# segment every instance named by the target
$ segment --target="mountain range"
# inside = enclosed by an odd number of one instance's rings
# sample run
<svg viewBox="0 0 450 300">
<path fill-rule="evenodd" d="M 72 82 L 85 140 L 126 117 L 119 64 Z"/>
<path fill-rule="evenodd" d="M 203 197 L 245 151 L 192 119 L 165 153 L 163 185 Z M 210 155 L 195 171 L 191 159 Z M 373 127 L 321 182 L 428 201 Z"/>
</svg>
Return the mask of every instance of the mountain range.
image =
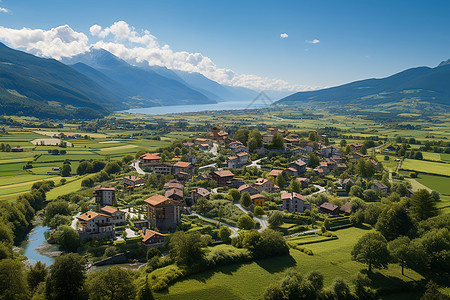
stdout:
<svg viewBox="0 0 450 300">
<path fill-rule="evenodd" d="M 308 103 L 329 106 L 353 106 L 359 109 L 364 108 L 372 108 L 377 107 L 384 110 L 400 111 L 409 105 L 410 107 L 421 108 L 428 104 L 428 108 L 450 109 L 450 59 L 434 68 L 424 67 L 411 68 L 388 77 L 379 79 L 369 79 L 354 82 L 335 87 L 312 91 L 295 93 L 276 102 L 276 104 L 296 105 Z"/>
</svg>

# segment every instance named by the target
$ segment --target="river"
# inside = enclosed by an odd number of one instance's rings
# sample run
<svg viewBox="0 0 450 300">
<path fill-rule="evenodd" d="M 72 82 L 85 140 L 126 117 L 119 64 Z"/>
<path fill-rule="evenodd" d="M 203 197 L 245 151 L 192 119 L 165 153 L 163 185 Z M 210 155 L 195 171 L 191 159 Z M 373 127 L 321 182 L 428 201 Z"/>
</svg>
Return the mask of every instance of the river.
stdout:
<svg viewBox="0 0 450 300">
<path fill-rule="evenodd" d="M 47 244 L 46 243 L 45 233 L 51 229 L 45 226 L 35 226 L 28 236 L 28 241 L 24 247 L 25 251 L 24 255 L 28 258 L 31 264 L 34 265 L 38 261 L 40 261 L 48 266 L 54 263 L 54 258 L 47 256 L 41 254 L 37 249 Z"/>
<path fill-rule="evenodd" d="M 193 112 L 208 111 L 231 110 L 240 110 L 245 109 L 251 104 L 252 109 L 258 108 L 266 106 L 265 104 L 257 103 L 252 103 L 252 101 L 232 101 L 228 102 L 220 102 L 216 104 L 189 105 L 171 106 L 152 107 L 144 108 L 137 108 L 118 112 L 121 113 L 126 113 L 145 114 L 158 115 L 176 113 L 184 113 Z"/>
</svg>

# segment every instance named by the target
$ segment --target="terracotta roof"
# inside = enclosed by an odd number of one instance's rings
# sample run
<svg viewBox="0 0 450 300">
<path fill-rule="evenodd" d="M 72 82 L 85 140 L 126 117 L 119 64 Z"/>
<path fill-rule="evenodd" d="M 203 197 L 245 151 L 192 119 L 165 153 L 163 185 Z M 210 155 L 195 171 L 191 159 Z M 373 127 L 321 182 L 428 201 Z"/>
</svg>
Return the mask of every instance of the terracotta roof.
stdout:
<svg viewBox="0 0 450 300">
<path fill-rule="evenodd" d="M 310 181 L 310 179 L 308 178 L 297 178 L 296 180 L 300 182 L 305 182 L 309 183 Z"/>
<path fill-rule="evenodd" d="M 195 141 L 204 142 L 208 140 L 209 139 L 201 138 L 196 138 Z"/>
<path fill-rule="evenodd" d="M 162 158 L 158 155 L 161 153 L 147 153 L 139 157 L 142 159 L 147 160 L 159 160 Z"/>
<path fill-rule="evenodd" d="M 144 179 L 145 178 L 141 178 L 136 176 L 125 176 L 124 179 L 127 179 L 134 182 L 140 180 Z"/>
<path fill-rule="evenodd" d="M 173 188 L 182 189 L 184 188 L 183 183 L 182 185 L 179 181 L 173 180 L 170 181 L 164 184 L 164 189 L 169 189 Z"/>
<path fill-rule="evenodd" d="M 99 210 L 107 213 L 109 214 L 112 214 L 120 210 L 117 210 L 119 209 L 110 206 L 106 206 L 104 207 L 103 207 Z"/>
<path fill-rule="evenodd" d="M 346 202 L 343 206 L 341 206 L 340 210 L 346 213 L 350 214 L 351 212 L 351 207 L 350 202 Z"/>
<path fill-rule="evenodd" d="M 225 177 L 234 176 L 234 175 L 231 171 L 227 170 L 221 170 L 223 171 L 218 171 L 212 172 L 215 174 L 220 177 Z"/>
<path fill-rule="evenodd" d="M 202 187 L 198 188 L 195 191 L 201 196 L 205 197 L 211 194 L 211 192 L 204 188 L 200 188 Z"/>
<path fill-rule="evenodd" d="M 188 162 L 184 162 L 180 161 L 176 163 L 175 162 L 174 167 L 178 167 L 185 168 L 191 166 L 192 164 Z"/>
<path fill-rule="evenodd" d="M 99 187 L 95 188 L 94 187 L 94 192 L 97 191 L 115 191 L 115 188 Z"/>
<path fill-rule="evenodd" d="M 384 189 L 389 188 L 383 183 L 380 182 L 376 182 L 373 184 L 379 188 Z"/>
<path fill-rule="evenodd" d="M 255 185 L 261 185 L 267 182 L 268 182 L 268 180 L 263 178 L 258 178 L 255 183 Z"/>
<path fill-rule="evenodd" d="M 146 230 L 145 235 L 143 237 L 142 242 L 146 242 L 154 236 L 156 235 L 157 236 L 165 237 L 164 235 L 158 232 L 151 230 Z"/>
<path fill-rule="evenodd" d="M 298 170 L 292 167 L 290 167 L 285 170 L 288 170 L 294 172 L 298 172 L 296 171 Z"/>
<path fill-rule="evenodd" d="M 164 196 L 157 194 L 143 201 L 151 205 L 158 205 L 167 201 L 170 200 L 170 199 Z"/>
<path fill-rule="evenodd" d="M 229 159 L 227 160 L 234 160 L 239 158 L 236 156 L 231 156 L 227 158 Z"/>
<path fill-rule="evenodd" d="M 92 211 L 89 211 L 77 217 L 77 219 L 84 221 L 87 221 L 91 219 L 95 218 L 99 216 L 107 217 L 108 218 L 110 216 L 103 214 Z"/>
<path fill-rule="evenodd" d="M 253 188 L 248 184 L 243 184 L 245 185 L 241 185 L 238 189 L 238 191 L 240 191 L 241 193 L 241 191 L 246 189 L 249 188 Z"/>
<path fill-rule="evenodd" d="M 281 195 L 281 198 L 282 200 L 287 199 L 297 198 L 303 200 L 304 200 L 303 196 L 300 194 L 293 192 L 291 193 L 285 193 Z"/>
<path fill-rule="evenodd" d="M 355 182 L 350 178 L 348 178 L 344 180 L 343 183 L 344 184 L 346 184 L 350 182 L 353 184 Z"/>
<path fill-rule="evenodd" d="M 240 152 L 236 154 L 238 157 L 241 156 L 246 156 L 247 155 L 248 157 L 248 153 L 246 152 Z"/>
<path fill-rule="evenodd" d="M 306 163 L 300 159 L 297 160 L 293 162 L 290 162 L 297 165 L 300 166 L 306 165 Z"/>
<path fill-rule="evenodd" d="M 275 170 L 269 171 L 271 172 L 267 175 L 275 177 L 281 174 L 282 174 L 283 170 L 279 170 L 273 169 Z"/>
<path fill-rule="evenodd" d="M 209 147 L 209 144 L 202 144 L 199 146 L 208 147 Z"/>
<path fill-rule="evenodd" d="M 338 206 L 327 202 L 323 203 L 321 206 L 320 204 L 320 208 L 327 209 L 325 210 L 333 211 L 337 209 L 338 208 L 339 208 Z"/>
<path fill-rule="evenodd" d="M 266 199 L 268 198 L 260 194 L 254 194 L 256 195 L 252 195 L 251 198 L 252 200 L 262 198 Z"/>
<path fill-rule="evenodd" d="M 165 197 L 170 198 L 170 196 L 175 195 L 180 196 L 178 197 L 183 197 L 183 191 L 179 189 L 175 188 L 170 188 L 172 189 L 168 189 L 165 193 Z"/>
</svg>

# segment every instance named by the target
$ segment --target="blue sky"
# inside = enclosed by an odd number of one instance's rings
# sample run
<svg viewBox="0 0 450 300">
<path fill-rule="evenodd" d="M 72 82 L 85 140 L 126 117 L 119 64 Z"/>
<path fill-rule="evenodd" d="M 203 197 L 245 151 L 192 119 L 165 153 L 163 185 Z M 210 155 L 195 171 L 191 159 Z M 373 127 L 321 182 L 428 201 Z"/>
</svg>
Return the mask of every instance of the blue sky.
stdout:
<svg viewBox="0 0 450 300">
<path fill-rule="evenodd" d="M 48 30 L 67 24 L 75 33 L 84 33 L 89 40 L 88 45 L 101 41 L 109 42 L 110 51 L 117 54 L 120 47 L 111 43 L 121 43 L 128 47 L 134 47 L 129 39 L 120 41 L 115 34 L 104 38 L 90 34 L 91 27 L 97 23 L 102 29 L 107 28 L 121 20 L 140 36 L 145 35 L 144 30 L 148 30 L 159 46 L 170 45 L 170 57 L 161 62 L 169 67 L 191 68 L 224 83 L 256 87 L 260 79 L 267 80 L 265 87 L 278 86 L 285 88 L 287 82 L 293 89 L 331 86 L 365 78 L 384 77 L 408 68 L 418 66 L 436 66 L 439 62 L 450 58 L 450 1 L 359 0 L 355 1 L 320 0 L 300 1 L 148 1 L 82 0 L 72 1 L 50 0 L 3 0 L 0 5 L 10 12 L 0 12 L 0 39 L 9 45 L 46 56 L 54 56 L 53 52 L 44 52 L 16 38 L 19 32 L 6 30 L 24 28 Z M 202 66 L 184 66 L 178 53 L 201 53 L 202 57 L 195 62 L 202 60 Z M 209 59 L 221 72 L 204 65 L 204 58 Z M 134 59 L 138 59 L 138 51 L 133 51 Z M 281 33 L 286 33 L 289 37 L 281 38 Z M 313 44 L 306 41 L 321 41 Z"/>
</svg>

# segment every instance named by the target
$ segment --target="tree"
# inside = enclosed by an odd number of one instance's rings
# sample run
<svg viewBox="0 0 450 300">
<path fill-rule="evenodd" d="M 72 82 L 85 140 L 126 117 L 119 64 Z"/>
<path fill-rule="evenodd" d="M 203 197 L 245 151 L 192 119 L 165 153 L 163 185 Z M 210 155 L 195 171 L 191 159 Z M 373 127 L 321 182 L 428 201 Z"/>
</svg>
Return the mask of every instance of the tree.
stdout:
<svg viewBox="0 0 450 300">
<path fill-rule="evenodd" d="M 80 240 L 78 232 L 70 226 L 67 225 L 63 225 L 59 227 L 58 228 L 54 235 L 55 241 L 59 244 L 66 250 L 71 252 L 75 252 L 78 248 L 80 244 Z"/>
<path fill-rule="evenodd" d="M 240 202 L 242 206 L 247 207 L 249 207 L 252 203 L 250 194 L 247 192 L 245 192 L 241 194 Z"/>
<path fill-rule="evenodd" d="M 342 279 L 339 278 L 335 280 L 333 284 L 333 290 L 337 297 L 337 299 L 349 299 L 350 297 L 350 288 L 348 284 Z"/>
<path fill-rule="evenodd" d="M 133 278 L 128 270 L 125 270 L 118 266 L 114 266 L 103 271 L 94 272 L 89 275 L 86 284 L 90 299 L 109 299 L 113 300 L 134 299 L 136 293 L 135 292 L 136 288 L 133 281 Z"/>
<path fill-rule="evenodd" d="M 268 224 L 269 222 L 270 227 L 275 228 L 276 228 L 282 225 L 284 221 L 283 220 L 283 213 L 279 211 L 276 211 L 272 213 L 268 219 Z"/>
<path fill-rule="evenodd" d="M 161 257 L 161 251 L 157 248 L 152 248 L 147 251 L 147 260 L 150 260 L 155 257 Z"/>
<path fill-rule="evenodd" d="M 230 229 L 229 228 L 225 226 L 221 226 L 220 230 L 218 235 L 221 240 L 225 242 L 228 242 L 230 239 L 231 233 L 232 233 Z"/>
<path fill-rule="evenodd" d="M 352 186 L 351 186 L 350 190 L 349 195 L 352 196 L 356 197 L 361 198 L 363 197 L 363 193 L 364 191 L 360 186 L 354 185 Z"/>
<path fill-rule="evenodd" d="M 275 149 L 283 149 L 284 145 L 284 140 L 283 135 L 277 132 L 277 133 L 274 134 L 272 141 L 272 147 Z"/>
<path fill-rule="evenodd" d="M 291 180 L 289 187 L 291 192 L 300 193 L 301 191 L 301 185 L 299 181 L 294 178 L 294 179 Z"/>
<path fill-rule="evenodd" d="M 255 223 L 251 217 L 246 214 L 242 214 L 239 218 L 237 224 L 238 227 L 245 230 L 249 230 L 253 228 L 255 225 Z"/>
<path fill-rule="evenodd" d="M 436 202 L 433 198 L 431 194 L 425 189 L 421 189 L 416 192 L 412 195 L 411 204 L 411 210 L 414 216 L 419 220 L 425 220 L 431 217 L 438 215 L 438 210 L 436 206 Z"/>
<path fill-rule="evenodd" d="M 286 184 L 286 180 L 284 176 L 282 175 L 284 174 L 280 174 L 280 175 L 276 177 L 276 183 L 279 188 L 282 189 L 284 188 Z"/>
<path fill-rule="evenodd" d="M 347 141 L 344 139 L 343 138 L 340 142 L 340 146 L 342 149 L 346 147 L 347 145 Z"/>
<path fill-rule="evenodd" d="M 447 299 L 439 290 L 439 286 L 431 280 L 427 283 L 426 288 L 426 290 L 424 294 L 421 298 L 421 300 L 442 300 Z"/>
<path fill-rule="evenodd" d="M 363 145 L 360 150 L 361 154 L 366 155 L 367 153 L 367 149 L 365 145 Z"/>
<path fill-rule="evenodd" d="M 121 168 L 117 161 L 111 161 L 104 167 L 104 171 L 109 175 L 111 174 L 118 173 L 121 169 Z"/>
<path fill-rule="evenodd" d="M 262 207 L 258 206 L 257 205 L 254 209 L 254 214 L 257 216 L 261 216 L 265 214 L 264 209 Z"/>
<path fill-rule="evenodd" d="M 322 289 L 323 288 L 324 278 L 323 274 L 318 271 L 313 271 L 307 275 L 307 280 L 309 280 L 313 285 L 316 291 L 318 291 Z"/>
<path fill-rule="evenodd" d="M 431 195 L 433 199 L 437 202 L 440 201 L 440 193 L 437 191 L 436 190 L 432 190 Z"/>
<path fill-rule="evenodd" d="M 309 141 L 317 141 L 317 134 L 314 132 L 310 132 L 308 137 L 309 139 Z"/>
<path fill-rule="evenodd" d="M 424 267 L 427 263 L 427 255 L 424 248 L 418 243 L 411 243 L 411 240 L 407 236 L 402 236 L 388 243 L 388 247 L 390 252 L 393 259 L 401 265 L 402 271 L 402 275 L 404 275 L 404 267 L 408 267 L 412 269 L 419 270 L 424 270 Z"/>
<path fill-rule="evenodd" d="M 390 257 L 389 252 L 387 246 L 387 242 L 385 238 L 378 232 L 370 232 L 361 237 L 355 245 L 351 252 L 352 260 L 363 263 L 368 265 L 369 272 L 371 272 L 373 268 L 383 268 L 387 267 Z"/>
<path fill-rule="evenodd" d="M 104 254 L 105 257 L 111 257 L 117 254 L 117 248 L 114 246 L 110 246 L 106 248 Z"/>
<path fill-rule="evenodd" d="M 255 128 L 249 133 L 248 140 L 249 142 L 251 139 L 255 139 L 257 143 L 257 146 L 258 148 L 262 146 L 263 139 L 262 135 L 259 130 Z"/>
<path fill-rule="evenodd" d="M 68 202 L 60 200 L 50 202 L 47 206 L 45 210 L 45 214 L 44 223 L 46 226 L 55 215 L 69 216 L 71 213 Z"/>
<path fill-rule="evenodd" d="M 399 204 L 395 204 L 390 207 L 385 209 L 380 215 L 376 224 L 376 229 L 388 240 L 393 240 L 400 236 L 408 234 L 414 225 L 404 205 Z"/>
<path fill-rule="evenodd" d="M 61 169 L 61 176 L 64 177 L 69 177 L 71 174 L 71 168 L 69 164 L 64 164 L 62 168 Z"/>
<path fill-rule="evenodd" d="M 28 289 L 27 282 L 25 277 L 24 266 L 22 262 L 18 260 L 4 259 L 0 261 L 0 299 L 8 299 L 15 300 L 28 299 Z"/>
<path fill-rule="evenodd" d="M 169 244 L 170 252 L 170 256 L 179 264 L 184 264 L 189 265 L 200 259 L 204 256 L 204 244 L 201 238 L 201 234 L 198 232 L 183 232 L 177 231 L 171 236 Z"/>
<path fill-rule="evenodd" d="M 234 139 L 239 141 L 243 143 L 244 145 L 247 144 L 248 138 L 249 138 L 249 134 L 250 132 L 248 128 L 242 127 L 236 131 L 236 132 L 233 137 Z"/>
<path fill-rule="evenodd" d="M 314 169 L 315 168 L 320 165 L 320 158 L 313 152 L 312 151 L 309 155 L 308 166 L 309 167 Z"/>
<path fill-rule="evenodd" d="M 239 201 L 241 196 L 241 192 L 240 194 L 239 190 L 235 189 L 230 189 L 228 192 L 228 193 L 234 202 L 235 201 Z"/>
<path fill-rule="evenodd" d="M 256 149 L 258 148 L 258 141 L 254 138 L 250 138 L 247 143 L 247 145 L 250 151 L 252 152 Z"/>
<path fill-rule="evenodd" d="M 144 283 L 143 286 L 140 287 L 137 294 L 137 300 L 153 300 L 154 298 L 148 282 L 148 275 L 146 275 L 146 278 Z"/>
<path fill-rule="evenodd" d="M 27 279 L 30 290 L 33 292 L 41 282 L 44 282 L 48 273 L 48 271 L 45 264 L 40 261 L 37 261 L 35 265 L 31 267 L 28 273 L 27 274 Z"/>
<path fill-rule="evenodd" d="M 85 274 L 85 266 L 86 262 L 85 259 L 78 254 L 74 253 L 70 253 L 57 257 L 49 269 L 50 273 L 47 278 L 46 289 L 46 295 L 48 299 L 62 299 L 75 300 L 80 298 L 80 293 L 86 277 Z"/>
</svg>

